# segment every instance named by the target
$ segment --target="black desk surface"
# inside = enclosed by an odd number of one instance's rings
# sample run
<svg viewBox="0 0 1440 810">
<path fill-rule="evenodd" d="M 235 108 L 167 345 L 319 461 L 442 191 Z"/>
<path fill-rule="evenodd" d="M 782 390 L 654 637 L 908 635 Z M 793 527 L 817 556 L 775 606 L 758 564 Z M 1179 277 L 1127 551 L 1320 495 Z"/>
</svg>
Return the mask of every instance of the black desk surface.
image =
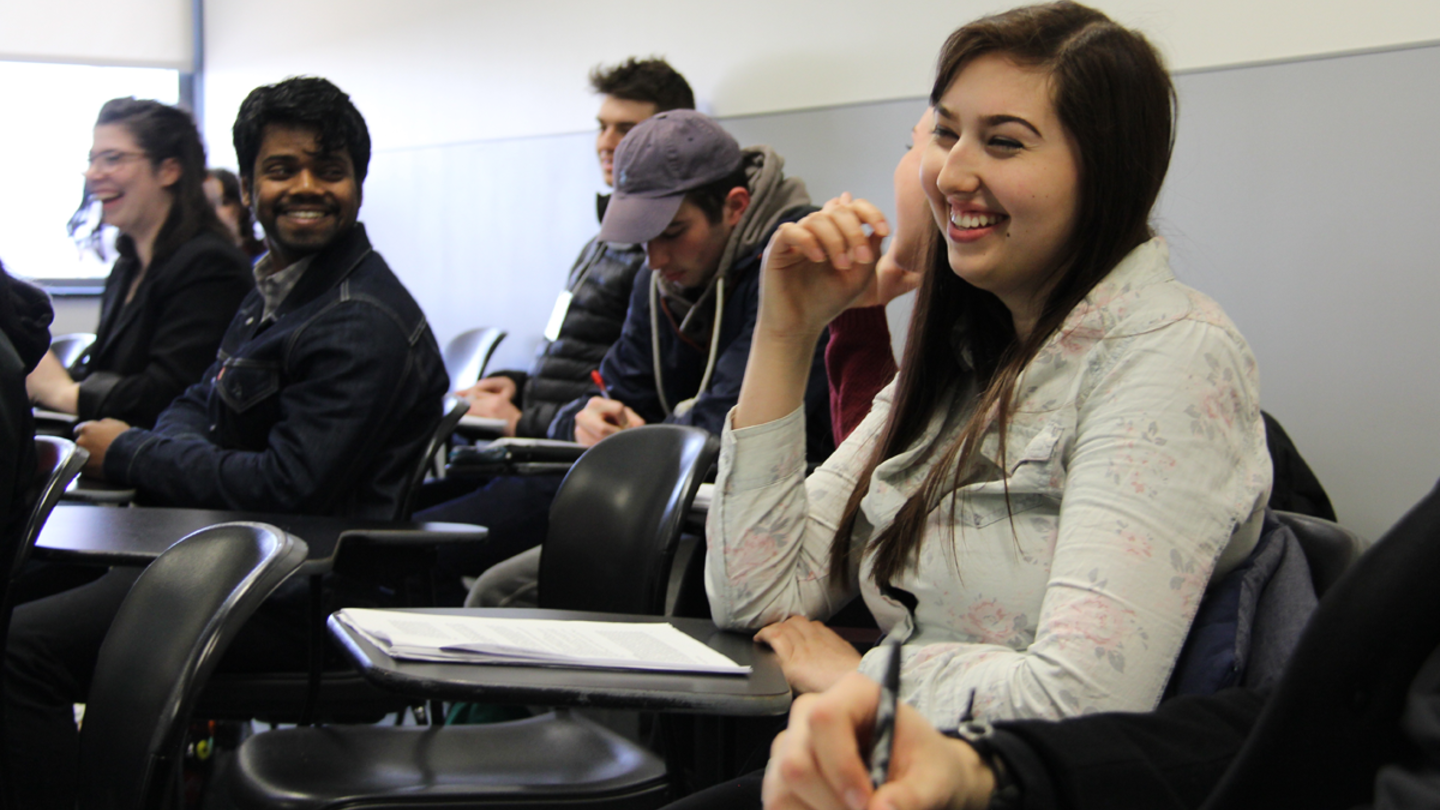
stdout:
<svg viewBox="0 0 1440 810">
<path fill-rule="evenodd" d="M 148 507 L 121 508 L 61 503 L 54 508 L 36 542 L 35 555 L 39 559 L 97 565 L 146 565 L 171 545 L 192 532 L 223 522 L 243 521 L 269 523 L 307 542 L 310 552 L 301 573 L 320 573 L 330 570 L 343 540 L 362 540 L 398 544 L 428 544 L 436 541 L 483 540 L 488 530 L 474 525 L 436 522 L 396 522 L 380 520 L 214 510 Z"/>
<path fill-rule="evenodd" d="M 559 706 L 597 707 L 700 714 L 761 716 L 782 714 L 790 708 L 791 692 L 774 653 L 745 635 L 721 631 L 708 619 L 644 616 L 534 609 L 475 608 L 415 609 L 420 612 L 502 617 L 634 622 L 667 622 L 740 664 L 754 667 L 747 676 L 648 672 L 514 665 L 438 663 L 394 660 L 331 617 L 328 628 L 368 681 L 390 691 L 422 698 Z"/>
</svg>

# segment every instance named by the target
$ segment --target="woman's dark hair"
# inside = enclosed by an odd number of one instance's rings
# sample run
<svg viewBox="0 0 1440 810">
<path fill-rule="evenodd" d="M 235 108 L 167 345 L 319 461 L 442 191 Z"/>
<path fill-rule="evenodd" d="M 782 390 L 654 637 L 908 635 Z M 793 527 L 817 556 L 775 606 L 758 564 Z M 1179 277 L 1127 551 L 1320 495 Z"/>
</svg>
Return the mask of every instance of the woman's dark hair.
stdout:
<svg viewBox="0 0 1440 810">
<path fill-rule="evenodd" d="M 371 141 L 365 121 L 346 94 L 326 79 L 315 77 L 292 77 L 276 84 L 254 88 L 242 103 L 232 130 L 240 177 L 248 181 L 253 178 L 257 159 L 267 126 L 273 124 L 303 127 L 314 131 L 320 148 L 326 152 L 348 152 L 359 184 L 366 178 L 371 152 Z"/>
<path fill-rule="evenodd" d="M 623 100 L 653 103 L 657 113 L 675 109 L 695 109 L 694 93 L 684 77 L 659 56 L 641 60 L 632 57 L 625 61 L 610 67 L 597 66 L 591 70 L 589 77 L 592 88 L 597 94 L 610 95 Z"/>
<path fill-rule="evenodd" d="M 180 169 L 180 178 L 168 188 L 172 196 L 171 210 L 156 237 L 152 252 L 151 265 L 165 260 L 181 246 L 201 232 L 208 231 L 229 238 L 228 231 L 215 214 L 204 193 L 206 154 L 193 120 L 187 111 L 152 100 L 128 97 L 109 100 L 103 105 L 96 120 L 96 125 L 122 125 L 128 131 L 149 159 L 152 169 L 157 170 L 167 160 L 175 160 Z"/>
<path fill-rule="evenodd" d="M 220 183 L 222 202 L 234 206 L 238 212 L 237 222 L 241 249 L 253 259 L 264 253 L 267 249 L 266 244 L 254 235 L 254 225 L 251 210 L 243 203 L 239 181 L 234 173 L 222 168 L 215 168 L 207 171 L 207 175 Z"/>
<path fill-rule="evenodd" d="M 953 32 L 942 49 L 930 101 L 936 105 L 958 75 L 977 58 L 992 53 L 1048 74 L 1058 117 L 1075 146 L 1080 166 L 1076 219 L 1037 323 L 1025 340 L 1017 339 L 1011 314 L 995 295 L 972 286 L 953 272 L 938 232 L 931 235 L 929 270 L 921 282 L 887 428 L 852 494 L 832 545 L 829 571 L 834 578 L 849 579 L 850 538 L 858 509 L 877 464 L 914 444 L 940 409 L 960 372 L 951 340 L 959 324 L 981 392 L 967 423 L 937 462 L 919 491 L 899 511 L 891 525 L 869 541 L 875 552 L 875 583 L 885 586 L 916 558 L 928 514 L 971 476 L 982 436 L 994 425 L 999 435 L 998 462 L 1005 469 L 1005 440 L 1016 384 L 1022 371 L 1080 301 L 1131 251 L 1153 236 L 1148 219 L 1162 185 L 1173 148 L 1176 101 L 1173 86 L 1158 54 L 1142 34 L 1121 27 L 1098 11 L 1071 1 L 1023 7 L 974 21 Z"/>
</svg>

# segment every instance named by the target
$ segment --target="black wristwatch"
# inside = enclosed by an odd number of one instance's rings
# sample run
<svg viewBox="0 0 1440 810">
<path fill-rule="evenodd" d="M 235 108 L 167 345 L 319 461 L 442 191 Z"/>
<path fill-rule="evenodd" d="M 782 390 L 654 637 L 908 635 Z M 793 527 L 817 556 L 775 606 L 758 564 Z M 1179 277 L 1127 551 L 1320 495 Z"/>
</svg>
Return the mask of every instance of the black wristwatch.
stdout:
<svg viewBox="0 0 1440 810">
<path fill-rule="evenodd" d="M 1019 810 L 1022 806 L 1022 796 L 1020 786 L 1009 773 L 1002 757 L 993 744 L 994 727 L 988 721 L 966 718 L 955 730 L 944 732 L 949 736 L 960 739 L 968 743 L 992 772 L 994 780 L 994 788 L 987 806 L 988 810 Z"/>
</svg>

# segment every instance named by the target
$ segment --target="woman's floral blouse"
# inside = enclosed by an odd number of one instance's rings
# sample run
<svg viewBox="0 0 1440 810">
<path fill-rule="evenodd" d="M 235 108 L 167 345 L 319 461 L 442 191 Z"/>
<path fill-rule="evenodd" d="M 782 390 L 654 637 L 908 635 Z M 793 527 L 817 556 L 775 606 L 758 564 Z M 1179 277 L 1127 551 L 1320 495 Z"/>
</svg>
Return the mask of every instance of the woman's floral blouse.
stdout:
<svg viewBox="0 0 1440 810">
<path fill-rule="evenodd" d="M 954 727 L 974 694 L 975 713 L 991 719 L 1056 718 L 1107 710 L 1148 710 L 1158 702 L 1208 581 L 1241 561 L 1256 543 L 1272 477 L 1260 412 L 1257 364 L 1245 340 L 1216 303 L 1173 279 L 1164 242 L 1157 238 L 1133 250 L 1074 310 L 1025 371 L 1019 384 L 1001 469 L 994 429 L 981 440 L 988 469 L 930 512 L 918 560 L 893 583 L 917 600 L 913 614 L 871 582 L 871 554 L 858 555 L 858 588 L 883 629 L 904 640 L 903 696 L 939 727 Z M 707 587 L 715 620 L 723 627 L 754 629 L 796 614 L 823 620 L 856 592 L 828 579 L 829 547 L 847 499 L 885 425 L 894 384 L 879 394 L 868 417 L 821 468 L 805 479 L 803 413 L 742 430 L 725 429 L 716 494 L 708 519 Z M 935 414 L 919 444 L 879 465 L 862 505 L 851 544 L 863 547 L 919 488 L 939 452 L 968 416 L 973 387 L 962 378 L 947 412 Z M 874 656 L 866 656 L 860 669 L 878 680 Z"/>
</svg>

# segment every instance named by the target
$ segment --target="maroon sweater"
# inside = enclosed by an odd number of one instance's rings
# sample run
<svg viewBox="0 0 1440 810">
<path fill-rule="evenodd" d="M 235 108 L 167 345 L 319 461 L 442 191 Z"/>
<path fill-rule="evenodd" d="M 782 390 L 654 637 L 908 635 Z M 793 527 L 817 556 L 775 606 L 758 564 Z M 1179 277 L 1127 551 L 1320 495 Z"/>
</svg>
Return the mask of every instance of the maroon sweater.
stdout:
<svg viewBox="0 0 1440 810">
<path fill-rule="evenodd" d="M 845 310 L 829 324 L 830 335 L 825 354 L 826 369 L 829 381 L 831 420 L 836 446 L 868 415 L 875 395 L 893 379 L 898 370 L 891 349 L 890 333 L 883 305 Z"/>
</svg>

